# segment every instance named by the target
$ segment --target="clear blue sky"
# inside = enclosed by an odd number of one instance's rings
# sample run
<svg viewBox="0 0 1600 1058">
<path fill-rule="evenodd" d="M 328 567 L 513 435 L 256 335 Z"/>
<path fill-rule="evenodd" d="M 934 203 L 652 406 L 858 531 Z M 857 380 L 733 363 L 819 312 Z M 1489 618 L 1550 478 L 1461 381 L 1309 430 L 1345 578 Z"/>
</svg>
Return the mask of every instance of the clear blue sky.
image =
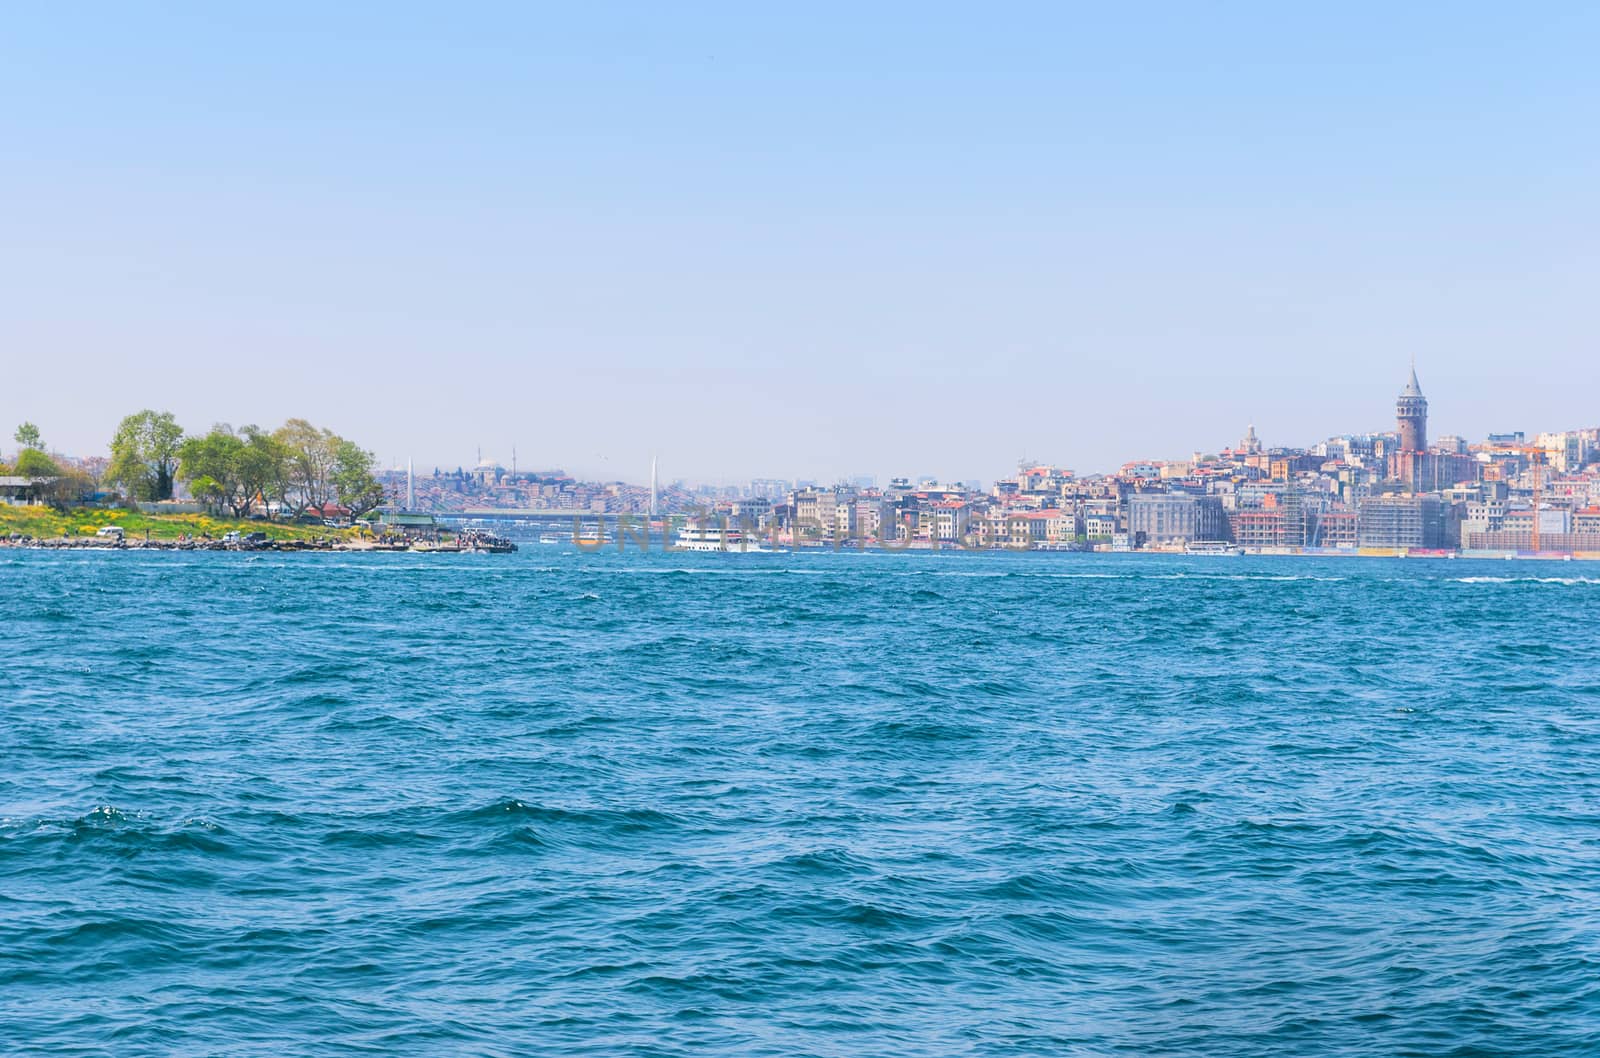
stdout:
<svg viewBox="0 0 1600 1058">
<path fill-rule="evenodd" d="M 1034 5 L 216 5 L 14 5 L 0 35 L 0 426 L 32 418 L 58 450 L 101 451 L 121 414 L 146 406 L 171 409 L 188 428 L 305 416 L 364 442 L 383 458 L 469 465 L 475 453 L 640 481 L 654 451 L 672 476 L 1001 475 L 1022 455 L 1089 470 L 1227 444 L 1252 420 L 1268 443 L 1309 443 L 1335 432 L 1386 428 L 1412 354 L 1433 407 L 1432 433 L 1571 428 L 1600 423 L 1600 8 L 1590 4 Z"/>
</svg>

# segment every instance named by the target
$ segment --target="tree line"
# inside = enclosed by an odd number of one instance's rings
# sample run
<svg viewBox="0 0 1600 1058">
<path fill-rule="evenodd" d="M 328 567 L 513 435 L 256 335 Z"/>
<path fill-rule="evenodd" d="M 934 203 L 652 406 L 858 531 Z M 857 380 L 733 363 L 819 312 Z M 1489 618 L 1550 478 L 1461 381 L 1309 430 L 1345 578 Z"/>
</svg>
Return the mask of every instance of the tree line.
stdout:
<svg viewBox="0 0 1600 1058">
<path fill-rule="evenodd" d="M 186 434 L 171 413 L 146 409 L 123 418 L 113 438 L 105 483 L 121 487 L 128 499 L 147 501 L 170 500 L 181 481 L 195 499 L 218 511 L 244 516 L 256 505 L 275 506 L 294 517 L 332 503 L 348 509 L 358 518 L 384 502 L 383 490 L 375 476 L 375 455 L 332 431 L 296 417 L 272 432 L 250 424 L 238 429 L 219 423 L 203 434 Z M 37 426 L 24 422 L 13 436 L 21 448 L 11 474 L 52 479 L 35 498 L 57 502 L 93 483 L 80 471 L 61 467 L 47 456 Z"/>
</svg>

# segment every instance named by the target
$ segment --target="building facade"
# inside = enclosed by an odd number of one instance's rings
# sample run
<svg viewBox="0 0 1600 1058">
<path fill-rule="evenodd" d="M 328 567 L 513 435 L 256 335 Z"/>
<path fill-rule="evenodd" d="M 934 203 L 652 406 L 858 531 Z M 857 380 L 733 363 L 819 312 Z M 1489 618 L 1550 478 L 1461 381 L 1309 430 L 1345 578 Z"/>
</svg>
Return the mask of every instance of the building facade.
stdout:
<svg viewBox="0 0 1600 1058">
<path fill-rule="evenodd" d="M 1443 506 L 1439 498 L 1427 495 L 1386 495 L 1369 497 L 1361 502 L 1358 533 L 1360 547 L 1383 548 L 1411 548 L 1434 549 L 1443 547 L 1445 540 Z"/>
<path fill-rule="evenodd" d="M 1128 531 L 1138 540 L 1147 545 L 1179 545 L 1195 541 L 1227 540 L 1228 520 L 1220 499 L 1215 496 L 1199 496 L 1182 493 L 1139 493 L 1128 498 Z"/>
</svg>

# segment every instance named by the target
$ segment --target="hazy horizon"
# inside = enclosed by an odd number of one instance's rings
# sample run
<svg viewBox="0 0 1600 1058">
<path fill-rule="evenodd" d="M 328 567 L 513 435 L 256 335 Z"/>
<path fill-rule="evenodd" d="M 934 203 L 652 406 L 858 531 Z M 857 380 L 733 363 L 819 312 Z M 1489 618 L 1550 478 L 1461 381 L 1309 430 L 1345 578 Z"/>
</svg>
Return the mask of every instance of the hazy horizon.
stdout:
<svg viewBox="0 0 1600 1058">
<path fill-rule="evenodd" d="M 304 417 L 361 441 L 385 463 L 469 467 L 479 451 L 504 463 L 642 483 L 658 454 L 664 481 L 912 475 L 992 481 L 1025 457 L 1092 472 L 1229 445 L 1253 422 L 1266 443 L 1306 445 L 1335 434 L 1387 429 L 1412 356 L 1431 405 L 1431 436 L 1600 425 L 1596 317 L 1600 88 L 1592 53 L 1600 12 L 1586 7 L 1284 10 L 1269 6 L 1131 13 L 1022 6 L 983 16 L 915 7 L 570 11 L 481 4 L 449 16 L 419 7 L 15 9 L 0 54 L 7 236 L 0 260 L 1 429 L 31 419 L 57 450 L 103 453 L 119 418 L 143 407 L 171 410 L 187 429 Z"/>
</svg>

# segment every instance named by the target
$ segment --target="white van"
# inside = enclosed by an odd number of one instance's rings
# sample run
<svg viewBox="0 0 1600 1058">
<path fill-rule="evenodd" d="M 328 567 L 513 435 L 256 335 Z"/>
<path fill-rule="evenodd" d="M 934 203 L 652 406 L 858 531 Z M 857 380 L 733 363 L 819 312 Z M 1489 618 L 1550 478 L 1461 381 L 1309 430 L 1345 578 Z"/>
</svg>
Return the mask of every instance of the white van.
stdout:
<svg viewBox="0 0 1600 1058">
<path fill-rule="evenodd" d="M 121 541 L 125 538 L 125 533 L 123 528 L 119 526 L 106 526 L 98 529 L 95 535 L 100 538 L 112 539 L 117 541 Z"/>
</svg>

